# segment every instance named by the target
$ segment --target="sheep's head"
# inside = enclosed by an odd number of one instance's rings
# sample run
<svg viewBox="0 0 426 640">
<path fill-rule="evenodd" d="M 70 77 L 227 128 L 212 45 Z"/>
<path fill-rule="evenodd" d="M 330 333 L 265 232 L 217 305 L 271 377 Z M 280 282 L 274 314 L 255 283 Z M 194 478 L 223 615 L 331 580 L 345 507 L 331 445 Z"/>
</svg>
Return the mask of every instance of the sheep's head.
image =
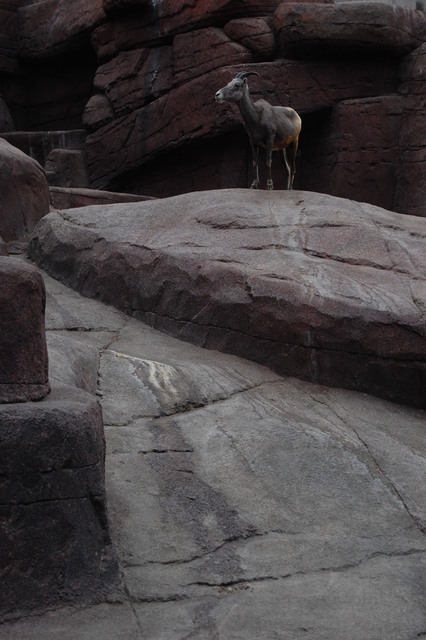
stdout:
<svg viewBox="0 0 426 640">
<path fill-rule="evenodd" d="M 225 87 L 216 92 L 215 97 L 216 102 L 221 103 L 225 101 L 238 102 L 242 98 L 244 90 L 247 85 L 247 77 L 251 75 L 260 75 L 256 72 L 238 72 L 232 81 L 228 83 Z"/>
</svg>

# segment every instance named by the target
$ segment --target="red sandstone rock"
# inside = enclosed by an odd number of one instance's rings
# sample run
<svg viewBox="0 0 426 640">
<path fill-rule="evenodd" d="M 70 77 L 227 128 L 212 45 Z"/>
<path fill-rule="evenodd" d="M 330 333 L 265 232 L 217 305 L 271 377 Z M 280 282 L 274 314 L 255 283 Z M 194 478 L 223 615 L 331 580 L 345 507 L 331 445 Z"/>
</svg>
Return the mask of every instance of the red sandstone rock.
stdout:
<svg viewBox="0 0 426 640">
<path fill-rule="evenodd" d="M 336 106 L 327 121 L 327 127 L 314 122 L 311 126 L 306 122 L 304 152 L 300 168 L 311 190 L 356 200 L 365 200 L 371 203 L 393 209 L 394 203 L 396 181 L 395 177 L 399 167 L 399 147 L 401 120 L 404 104 L 403 98 L 397 94 L 383 97 L 343 101 Z"/>
<path fill-rule="evenodd" d="M 426 93 L 425 73 L 426 65 L 426 43 L 407 57 L 402 66 L 403 81 L 401 91 L 405 98 L 405 108 L 401 123 L 401 130 L 399 143 L 400 151 L 397 174 L 397 182 L 395 202 L 395 209 L 403 213 L 407 212 L 426 217 L 426 120 L 425 115 Z"/>
<path fill-rule="evenodd" d="M 106 511 L 104 481 L 104 444 L 102 414 L 96 399 L 79 389 L 57 386 L 42 402 L 34 403 L 0 405 L 1 436 L 0 441 L 0 516 L 2 524 L 2 535 L 0 539 L 0 556 L 2 560 L 0 571 L 0 615 L 3 616 L 62 605 L 70 601 L 88 603 L 101 600 L 105 592 L 116 579 L 117 567 L 109 535 Z"/>
<path fill-rule="evenodd" d="M 38 163 L 4 140 L 0 138 L 0 200 L 1 204 L 0 217 L 0 233 L 6 242 L 18 239 L 32 230 L 41 217 L 49 212 L 50 202 L 49 187 L 43 170 Z"/>
<path fill-rule="evenodd" d="M 48 394 L 50 390 L 48 379 L 48 362 L 46 345 L 44 317 L 45 309 L 45 289 L 43 279 L 37 270 L 19 259 L 10 257 L 0 257 L 0 335 L 0 403 L 24 402 L 30 400 L 39 400 Z"/>
<path fill-rule="evenodd" d="M 257 60 L 272 60 L 276 46 L 275 36 L 267 19 L 261 18 L 237 18 L 227 23 L 224 28 L 226 34 L 233 40 L 240 43 L 245 47 L 253 52 Z"/>
<path fill-rule="evenodd" d="M 426 268 L 424 257 L 426 221 L 421 218 L 396 214 L 369 205 L 309 192 L 291 191 L 224 190 L 198 193 L 144 203 L 85 208 L 50 214 L 41 221 L 31 244 L 31 255 L 42 267 L 84 294 L 114 305 L 184 339 L 258 361 L 283 374 L 292 375 L 328 385 L 361 390 L 425 408 L 426 360 L 425 322 Z"/>
<path fill-rule="evenodd" d="M 322 56 L 326 53 L 338 50 L 342 54 L 345 50 L 358 53 L 365 50 L 386 52 L 394 56 L 403 55 L 420 46 L 426 37 L 426 17 L 424 13 L 386 4 L 350 3 L 328 4 L 304 3 L 282 3 L 275 12 L 275 28 L 279 36 L 283 56 L 306 57 L 313 54 Z"/>
<path fill-rule="evenodd" d="M 145 45 L 151 45 L 177 34 L 210 26 L 221 26 L 228 21 L 234 18 L 272 15 L 281 0 L 201 0 L 189 3 L 185 0 L 164 0 L 147 5 L 145 0 L 132 2 L 132 6 L 140 5 L 140 11 L 132 13 L 126 9 L 121 0 L 111 0 L 105 5 L 105 9 L 119 14 L 111 25 L 107 37 L 103 27 L 101 37 L 94 33 L 94 43 L 102 46 L 101 56 L 105 55 L 106 50 L 110 51 L 114 48 L 110 41 L 114 41 L 116 51 L 131 49 Z"/>
<path fill-rule="evenodd" d="M 140 107 L 149 99 L 149 101 L 167 92 L 173 83 L 173 64 L 171 47 L 161 47 L 153 49 L 137 49 L 133 51 L 121 53 L 110 61 L 98 68 L 94 81 L 95 88 L 105 93 L 114 114 L 117 117 Z M 103 110 L 101 114 L 102 119 L 107 112 Z"/>
<path fill-rule="evenodd" d="M 214 28 L 207 28 L 175 36 L 173 47 L 173 53 L 175 77 L 178 84 L 187 82 L 210 71 L 222 67 L 253 62 L 253 55 L 246 47 L 234 42 L 226 35 L 222 29 Z"/>
<path fill-rule="evenodd" d="M 116 119 L 90 134 L 86 142 L 89 176 L 93 186 L 99 188 L 108 186 L 126 172 L 136 169 L 159 154 L 189 142 L 205 142 L 206 138 L 224 134 L 236 129 L 242 129 L 241 117 L 235 105 L 217 105 L 214 100 L 214 92 L 230 81 L 237 70 L 257 70 L 261 77 L 252 79 L 250 84 L 254 99 L 262 97 L 274 104 L 288 105 L 302 112 L 328 108 L 341 100 L 371 95 L 372 91 L 387 93 L 392 92 L 396 84 L 395 72 L 381 61 L 363 62 L 306 63 L 279 60 L 273 63 L 256 64 L 216 70 L 182 85 L 135 111 Z M 246 186 L 246 177 L 243 184 L 233 186 Z M 244 155 L 248 148 L 245 144 Z"/>
<path fill-rule="evenodd" d="M 86 37 L 95 26 L 104 20 L 105 16 L 102 5 L 102 0 L 60 0 L 39 0 L 19 9 L 20 28 L 20 56 L 27 58 L 45 58 L 75 48 L 82 36 Z"/>
</svg>

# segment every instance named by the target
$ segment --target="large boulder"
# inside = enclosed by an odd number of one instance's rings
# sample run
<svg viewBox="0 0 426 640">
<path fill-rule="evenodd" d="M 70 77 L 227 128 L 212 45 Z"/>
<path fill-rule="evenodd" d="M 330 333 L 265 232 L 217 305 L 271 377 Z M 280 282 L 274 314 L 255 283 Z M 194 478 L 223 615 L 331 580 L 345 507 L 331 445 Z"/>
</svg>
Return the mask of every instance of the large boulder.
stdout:
<svg viewBox="0 0 426 640">
<path fill-rule="evenodd" d="M 341 55 L 347 52 L 353 55 L 354 50 L 359 55 L 364 49 L 374 55 L 385 53 L 395 56 L 401 56 L 420 46 L 424 42 L 426 35 L 426 18 L 422 12 L 406 9 L 402 7 L 380 3 L 351 2 L 334 4 L 292 3 L 282 3 L 275 13 L 275 27 L 278 34 L 282 53 L 285 57 L 315 55 L 329 53 Z"/>
<path fill-rule="evenodd" d="M 49 352 L 53 361 L 52 392 L 48 378 L 45 320 L 45 286 L 40 272 L 21 258 L 3 257 L 0 262 L 0 319 L 0 517 L 2 524 L 0 539 L 0 619 L 71 602 L 99 601 L 117 583 L 117 566 L 109 534 L 106 506 L 104 467 L 105 449 L 102 412 L 95 396 L 97 389 L 98 350 L 88 345 L 82 346 L 54 331 L 50 333 Z M 69 303 L 66 321 L 73 326 L 74 319 Z M 55 325 L 54 310 L 49 316 L 49 326 Z"/>
<path fill-rule="evenodd" d="M 50 210 L 50 199 L 49 188 L 44 171 L 37 162 L 4 140 L 0 137 L 0 200 L 1 204 L 0 219 L 0 234 L 6 242 L 17 239 L 32 231 L 36 223 Z"/>
<path fill-rule="evenodd" d="M 105 451 L 101 410 L 94 397 L 76 388 L 56 385 L 51 394 L 40 403 L 12 404 L 0 405 L 1 438 L 0 443 L 0 514 L 2 525 L 0 540 L 0 553 L 2 560 L 0 572 L 0 617 L 77 601 L 89 602 L 101 599 L 106 589 L 115 578 L 116 564 L 109 535 L 105 503 L 104 476 L 104 459 Z"/>
<path fill-rule="evenodd" d="M 82 38 L 88 38 L 90 33 L 105 17 L 102 5 L 102 0 L 74 0 L 70 2 L 66 0 L 39 0 L 30 3 L 26 3 L 19 9 L 20 31 L 20 56 L 24 58 L 45 58 L 53 55 L 57 55 L 75 48 L 81 43 Z"/>
<path fill-rule="evenodd" d="M 235 353 L 265 364 L 277 371 L 322 383 L 365 391 L 416 406 L 425 406 L 426 358 L 424 309 L 426 272 L 423 256 L 426 227 L 422 219 L 396 214 L 371 206 L 309 192 L 270 192 L 239 190 L 225 190 L 190 194 L 166 200 L 106 207 L 90 207 L 49 214 L 39 223 L 31 244 L 31 256 L 45 269 L 84 294 L 115 305 L 167 331 L 207 347 Z"/>
<path fill-rule="evenodd" d="M 30 400 L 39 400 L 47 395 L 51 389 L 48 380 L 48 360 L 45 333 L 45 310 L 46 294 L 43 280 L 39 272 L 33 267 L 25 263 L 21 259 L 9 257 L 0 257 L 0 307 L 3 311 L 0 315 L 0 403 L 24 402 Z"/>
<path fill-rule="evenodd" d="M 213 26 L 223 24 L 227 21 L 234 18 L 272 15 L 281 0 L 214 0 L 206 0 L 202 2 L 189 2 L 185 0 L 161 0 L 161 2 L 148 2 L 144 0 L 104 0 L 104 8 L 107 13 L 119 14 L 117 18 L 111 22 L 111 38 L 119 48 L 133 48 L 134 44 L 147 43 L 156 43 L 179 33 L 206 26 Z M 128 8 L 139 9 L 132 13 Z"/>
</svg>

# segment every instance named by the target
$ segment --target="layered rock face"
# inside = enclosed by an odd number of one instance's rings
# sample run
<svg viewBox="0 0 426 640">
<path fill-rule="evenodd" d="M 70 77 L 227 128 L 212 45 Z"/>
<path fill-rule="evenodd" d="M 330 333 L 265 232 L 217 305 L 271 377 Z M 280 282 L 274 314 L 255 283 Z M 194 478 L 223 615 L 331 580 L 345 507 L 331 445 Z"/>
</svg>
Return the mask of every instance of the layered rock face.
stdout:
<svg viewBox="0 0 426 640">
<path fill-rule="evenodd" d="M 75 209 L 48 215 L 39 224 L 31 244 L 31 256 L 46 270 L 87 296 L 109 302 L 159 328 L 202 346 L 240 355 L 264 364 L 278 372 L 329 385 L 364 391 L 424 408 L 426 375 L 425 326 L 425 266 L 423 256 L 426 231 L 424 219 L 396 214 L 371 206 L 309 192 L 272 192 L 245 190 L 223 190 L 196 193 L 150 202 Z"/>
<path fill-rule="evenodd" d="M 48 377 L 48 359 L 45 328 L 46 293 L 43 279 L 38 270 L 21 259 L 0 256 L 0 518 L 2 525 L 0 540 L 0 619 L 69 602 L 99 600 L 115 580 L 117 567 L 110 539 L 106 509 L 104 465 L 105 452 L 102 413 L 94 395 L 97 389 L 89 381 L 90 359 L 85 353 L 85 374 L 73 379 L 68 377 L 66 344 L 55 352 L 55 378 L 51 387 Z"/>
<path fill-rule="evenodd" d="M 3 96 L 4 127 L 19 129 L 85 129 L 89 134 L 79 154 L 56 153 L 48 160 L 53 184 L 69 187 L 91 187 L 156 196 L 165 196 L 201 189 L 247 186 L 251 167 L 250 150 L 236 105 L 215 105 L 213 95 L 240 70 L 256 70 L 261 76 L 250 81 L 253 97 L 294 107 L 304 117 L 295 187 L 357 199 L 405 213 L 424 215 L 424 194 L 426 187 L 424 138 L 421 134 L 425 86 L 422 77 L 426 23 L 425 13 L 384 4 L 354 3 L 283 3 L 278 0 L 223 0 L 216 2 L 113 0 L 68 3 L 58 0 L 39 0 L 9 8 L 8 38 L 4 39 L 0 90 Z M 281 166 L 275 168 L 274 184 L 281 189 L 285 184 Z"/>
</svg>

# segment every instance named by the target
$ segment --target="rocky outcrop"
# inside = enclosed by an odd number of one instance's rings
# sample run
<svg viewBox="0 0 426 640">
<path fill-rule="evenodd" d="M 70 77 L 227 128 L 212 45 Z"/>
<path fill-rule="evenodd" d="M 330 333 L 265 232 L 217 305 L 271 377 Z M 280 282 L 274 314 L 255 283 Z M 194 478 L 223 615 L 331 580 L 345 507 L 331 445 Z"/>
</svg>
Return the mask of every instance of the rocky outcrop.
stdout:
<svg viewBox="0 0 426 640">
<path fill-rule="evenodd" d="M 122 106 L 119 117 L 92 132 L 87 139 L 88 169 L 93 185 L 99 187 L 111 184 L 116 184 L 123 172 L 135 171 L 141 164 L 157 156 L 166 157 L 171 152 L 170 171 L 163 169 L 168 181 L 177 171 L 182 172 L 182 165 L 173 161 L 173 152 L 169 141 L 174 141 L 174 146 L 189 144 L 196 139 L 210 141 L 213 148 L 218 144 L 213 140 L 218 136 L 227 136 L 241 126 L 241 119 L 237 109 L 227 104 L 218 107 L 213 98 L 215 92 L 232 78 L 235 69 L 222 68 L 208 73 L 159 96 L 153 101 L 141 98 L 137 110 Z M 315 62 L 303 63 L 296 61 L 278 61 L 247 66 L 241 65 L 238 70 L 256 69 L 262 78 L 252 82 L 254 97 L 262 95 L 274 103 L 291 104 L 299 111 L 330 109 L 340 101 L 353 97 L 363 97 L 371 95 L 373 81 L 380 84 L 382 92 L 391 93 L 395 90 L 395 74 L 391 67 L 384 68 L 383 63 L 374 61 L 368 64 L 356 62 L 329 65 Z M 247 181 L 248 141 L 243 133 L 237 156 L 237 167 L 234 160 L 235 149 L 221 153 L 219 178 L 220 186 L 233 186 L 241 173 L 244 177 L 244 187 Z M 198 165 L 202 166 L 209 162 L 209 153 L 202 149 L 195 153 Z M 121 98 L 117 95 L 115 100 L 128 105 L 129 99 L 127 94 Z M 203 187 L 212 186 L 210 182 L 203 182 Z M 132 82 L 139 82 L 135 74 Z"/>
<path fill-rule="evenodd" d="M 267 3 L 249 5 L 253 15 L 238 15 L 237 3 L 223 2 L 204 12 L 203 19 L 196 22 L 197 12 L 193 6 L 160 4 L 157 8 L 118 2 L 107 5 L 108 20 L 93 32 L 93 41 L 102 63 L 95 76 L 95 93 L 87 104 L 83 121 L 90 131 L 87 141 L 89 175 L 93 186 L 163 196 L 190 190 L 247 185 L 251 162 L 249 148 L 238 111 L 229 105 L 218 108 L 212 101 L 213 93 L 229 81 L 236 70 L 257 70 L 262 78 L 250 81 L 254 98 L 263 97 L 275 104 L 289 104 L 302 114 L 304 123 L 301 137 L 296 186 L 360 200 L 422 216 L 425 210 L 411 203 L 421 200 L 426 179 L 418 162 L 416 180 L 402 184 L 402 174 L 408 177 L 411 170 L 403 171 L 398 158 L 404 157 L 400 135 L 403 118 L 405 98 L 400 87 L 399 59 L 423 43 L 426 31 L 426 21 L 423 13 L 385 5 L 304 3 L 277 3 L 274 8 Z M 369 114 L 364 102 L 354 130 L 348 101 L 371 99 Z M 399 195 L 406 189 L 412 195 L 409 206 L 404 208 Z M 284 189 L 284 176 L 277 170 L 273 182 Z M 389 96 L 393 96 L 398 108 L 389 110 Z M 371 136 L 366 145 L 363 133 L 367 128 Z M 181 20 L 185 14 L 187 23 L 184 31 Z M 141 8 L 137 16 L 132 11 L 136 5 Z"/>
<path fill-rule="evenodd" d="M 423 66 L 422 48 L 426 35 L 426 18 L 424 12 L 378 3 L 281 2 L 277 0 L 223 0 L 211 2 L 112 0 L 67 3 L 63 0 L 40 0 L 16 7 L 7 2 L 7 38 L 0 45 L 8 72 L 2 76 L 0 89 L 5 103 L 0 115 L 7 130 L 66 130 L 87 128 L 89 133 L 82 149 L 55 147 L 47 169 L 51 185 L 112 190 L 159 197 L 197 190 L 247 186 L 251 169 L 250 149 L 236 105 L 215 105 L 212 95 L 240 70 L 256 70 L 261 78 L 250 80 L 253 97 L 291 106 L 300 112 L 303 120 L 295 187 L 357 199 L 409 214 L 424 215 L 425 165 L 422 161 L 425 151 L 421 129 L 424 84 L 419 74 Z M 284 173 L 277 167 L 274 177 L 276 188 L 285 188 Z M 7 60 L 19 65 L 19 75 Z"/>
<path fill-rule="evenodd" d="M 63 604 L 67 602 L 98 601 L 116 577 L 116 566 L 109 536 L 105 505 L 103 424 L 101 411 L 94 397 L 74 387 L 56 386 L 43 402 L 0 405 L 1 438 L 0 443 L 0 509 L 3 534 L 0 539 L 0 552 L 2 559 L 0 587 L 0 617 L 12 616 Z"/>
<path fill-rule="evenodd" d="M 0 257 L 0 307 L 2 311 L 0 318 L 0 360 L 2 364 L 0 370 L 0 403 L 24 402 L 30 400 L 39 400 L 46 396 L 50 390 L 48 379 L 48 363 L 44 319 L 46 296 L 43 279 L 37 270 L 18 259 L 10 257 Z"/>
<path fill-rule="evenodd" d="M 103 408 L 107 449 L 106 479 L 110 522 L 124 587 L 96 606 L 71 606 L 1 623 L 0 636 L 7 640 L 86 639 L 119 640 L 211 638 L 254 640 L 276 638 L 328 640 L 420 639 L 426 624 L 423 583 L 426 555 L 424 412 L 351 391 L 327 388 L 279 375 L 252 362 L 215 351 L 208 351 L 161 333 L 107 305 L 83 297 L 44 274 L 48 296 L 46 319 L 52 382 L 58 379 L 96 391 Z M 84 461 L 91 465 L 93 441 L 81 430 L 87 449 Z M 50 454 L 55 463 L 61 463 L 61 444 Z M 59 578 L 49 565 L 51 582 Z M 44 501 L 45 510 L 58 503 Z M 75 444 L 74 429 L 69 442 Z"/>
<path fill-rule="evenodd" d="M 21 258 L 0 257 L 0 408 L 0 518 L 3 526 L 0 541 L 0 619 L 68 603 L 98 601 L 117 581 L 117 566 L 109 535 L 106 507 L 104 467 L 105 449 L 102 414 L 95 397 L 97 376 L 90 378 L 91 360 L 97 370 L 98 354 L 86 348 L 81 358 L 84 366 L 78 372 L 78 348 L 71 349 L 53 337 L 51 351 L 54 357 L 52 388 L 49 380 L 45 325 L 46 290 L 40 272 Z M 75 374 L 70 376 L 69 360 L 72 352 Z"/>
<path fill-rule="evenodd" d="M 339 103 L 327 118 L 327 126 L 322 126 L 318 120 L 314 118 L 307 125 L 305 132 L 307 139 L 305 148 L 306 152 L 302 170 L 310 175 L 310 183 L 313 190 L 320 192 L 326 191 L 338 196 L 358 200 L 365 197 L 364 193 L 369 193 L 368 202 L 391 210 L 394 206 L 397 195 L 397 182 L 395 178 L 401 167 L 399 148 L 400 128 L 404 110 L 404 98 L 398 94 L 394 93 L 386 96 L 346 100 Z M 360 197 L 360 184 L 362 184 L 365 191 Z M 415 212 L 421 214 L 419 206 Z M 402 212 L 410 211 L 407 207 Z"/>
<path fill-rule="evenodd" d="M 337 4 L 293 3 L 281 3 L 275 14 L 275 28 L 278 34 L 281 50 L 285 57 L 302 57 L 332 55 L 361 55 L 366 52 L 373 55 L 386 54 L 397 57 L 410 52 L 422 45 L 426 37 L 426 21 L 422 12 L 409 10 L 402 7 L 377 3 L 341 3 Z"/>
<path fill-rule="evenodd" d="M 20 39 L 19 56 L 24 59 L 28 58 L 33 59 L 51 57 L 77 48 L 81 42 L 105 17 L 102 5 L 102 0 L 74 0 L 70 3 L 66 0 L 38 0 L 34 2 L 26 3 L 19 9 L 20 31 Z M 37 28 L 33 28 L 36 23 Z"/>
<path fill-rule="evenodd" d="M 42 267 L 87 296 L 103 300 L 180 337 L 201 345 L 241 355 L 266 365 L 279 372 L 330 385 L 362 390 L 401 402 L 424 407 L 425 362 L 424 271 L 423 246 L 426 230 L 423 220 L 340 199 L 304 192 L 223 191 L 190 194 L 167 200 L 108 207 L 91 207 L 50 214 L 39 224 L 31 244 L 31 255 Z"/>
<path fill-rule="evenodd" d="M 50 200 L 49 189 L 43 169 L 38 163 L 0 137 L 0 200 L 1 204 L 0 221 L 0 234 L 6 242 L 15 240 L 32 231 L 36 224 L 50 209 Z"/>
</svg>

